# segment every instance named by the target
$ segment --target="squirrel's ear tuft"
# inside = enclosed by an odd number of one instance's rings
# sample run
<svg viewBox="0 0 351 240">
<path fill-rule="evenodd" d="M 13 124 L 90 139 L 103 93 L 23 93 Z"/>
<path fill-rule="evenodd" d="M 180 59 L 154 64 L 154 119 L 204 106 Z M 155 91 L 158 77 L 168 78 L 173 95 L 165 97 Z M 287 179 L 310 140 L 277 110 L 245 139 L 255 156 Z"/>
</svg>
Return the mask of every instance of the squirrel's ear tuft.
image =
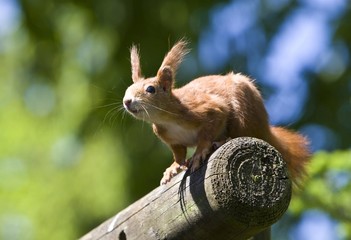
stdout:
<svg viewBox="0 0 351 240">
<path fill-rule="evenodd" d="M 160 75 L 164 68 L 169 68 L 171 72 L 172 78 L 174 78 L 178 67 L 181 62 L 183 58 L 189 51 L 187 48 L 188 43 L 186 40 L 182 39 L 183 40 L 178 41 L 167 54 L 164 59 L 158 72 L 158 76 Z"/>
<path fill-rule="evenodd" d="M 133 45 L 130 50 L 131 63 L 132 77 L 133 82 L 136 82 L 144 77 L 142 75 L 141 73 L 140 60 L 138 48 L 134 45 Z"/>
<path fill-rule="evenodd" d="M 158 72 L 157 77 L 161 85 L 164 90 L 164 91 L 168 91 L 171 89 L 172 89 L 174 81 L 173 76 L 173 72 L 170 66 L 165 66 L 161 68 L 160 68 Z"/>
</svg>

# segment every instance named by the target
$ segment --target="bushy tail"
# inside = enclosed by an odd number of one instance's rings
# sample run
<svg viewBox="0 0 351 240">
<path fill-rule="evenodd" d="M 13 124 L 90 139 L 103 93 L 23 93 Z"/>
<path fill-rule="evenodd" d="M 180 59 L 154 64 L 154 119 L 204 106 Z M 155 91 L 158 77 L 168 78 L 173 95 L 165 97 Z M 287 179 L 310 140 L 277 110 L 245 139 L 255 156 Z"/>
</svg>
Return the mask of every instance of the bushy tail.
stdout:
<svg viewBox="0 0 351 240">
<path fill-rule="evenodd" d="M 271 127 L 271 132 L 273 136 L 272 143 L 271 143 L 282 155 L 284 160 L 287 162 L 288 170 L 292 180 L 295 184 L 300 185 L 301 181 L 306 174 L 306 170 L 305 167 L 309 160 L 311 155 L 308 147 L 309 145 L 308 141 L 306 138 L 299 134 L 280 127 Z"/>
</svg>

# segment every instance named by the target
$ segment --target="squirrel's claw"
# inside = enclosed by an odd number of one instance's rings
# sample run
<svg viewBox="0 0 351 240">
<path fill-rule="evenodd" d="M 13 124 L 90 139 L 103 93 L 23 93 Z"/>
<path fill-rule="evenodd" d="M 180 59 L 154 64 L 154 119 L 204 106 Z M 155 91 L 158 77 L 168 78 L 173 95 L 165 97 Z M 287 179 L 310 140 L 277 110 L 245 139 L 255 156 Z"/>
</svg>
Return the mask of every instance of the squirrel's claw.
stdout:
<svg viewBox="0 0 351 240">
<path fill-rule="evenodd" d="M 163 176 L 160 182 L 160 185 L 164 185 L 169 182 L 170 182 L 170 180 L 180 172 L 187 169 L 187 167 L 183 165 L 177 164 L 179 163 L 174 162 L 171 166 L 167 168 L 163 174 Z"/>
</svg>

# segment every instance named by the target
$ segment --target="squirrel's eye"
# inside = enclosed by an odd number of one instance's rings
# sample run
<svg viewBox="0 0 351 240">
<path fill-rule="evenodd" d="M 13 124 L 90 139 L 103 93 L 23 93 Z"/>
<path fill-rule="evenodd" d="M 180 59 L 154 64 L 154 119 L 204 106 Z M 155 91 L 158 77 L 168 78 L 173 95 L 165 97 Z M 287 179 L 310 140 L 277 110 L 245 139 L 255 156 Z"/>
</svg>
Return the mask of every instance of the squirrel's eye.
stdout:
<svg viewBox="0 0 351 240">
<path fill-rule="evenodd" d="M 151 94 L 155 93 L 156 89 L 155 91 L 155 87 L 151 86 L 149 86 L 146 88 L 146 92 L 151 93 Z"/>
</svg>

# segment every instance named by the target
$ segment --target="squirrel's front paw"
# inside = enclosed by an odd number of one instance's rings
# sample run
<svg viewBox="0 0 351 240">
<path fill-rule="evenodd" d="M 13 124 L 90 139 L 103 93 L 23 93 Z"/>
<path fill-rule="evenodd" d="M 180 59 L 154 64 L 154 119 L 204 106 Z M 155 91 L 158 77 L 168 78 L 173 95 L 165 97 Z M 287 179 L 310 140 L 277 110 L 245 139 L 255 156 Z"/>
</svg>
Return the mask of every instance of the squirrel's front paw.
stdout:
<svg viewBox="0 0 351 240">
<path fill-rule="evenodd" d="M 171 166 L 167 168 L 163 174 L 163 176 L 160 182 L 161 185 L 163 185 L 167 183 L 175 176 L 180 172 L 187 169 L 187 167 L 183 165 L 177 164 L 179 163 L 174 162 Z"/>
<path fill-rule="evenodd" d="M 207 158 L 210 152 L 210 150 L 208 149 L 204 149 L 203 151 L 199 153 L 195 153 L 191 159 L 191 172 L 192 172 L 196 171 Z"/>
</svg>

